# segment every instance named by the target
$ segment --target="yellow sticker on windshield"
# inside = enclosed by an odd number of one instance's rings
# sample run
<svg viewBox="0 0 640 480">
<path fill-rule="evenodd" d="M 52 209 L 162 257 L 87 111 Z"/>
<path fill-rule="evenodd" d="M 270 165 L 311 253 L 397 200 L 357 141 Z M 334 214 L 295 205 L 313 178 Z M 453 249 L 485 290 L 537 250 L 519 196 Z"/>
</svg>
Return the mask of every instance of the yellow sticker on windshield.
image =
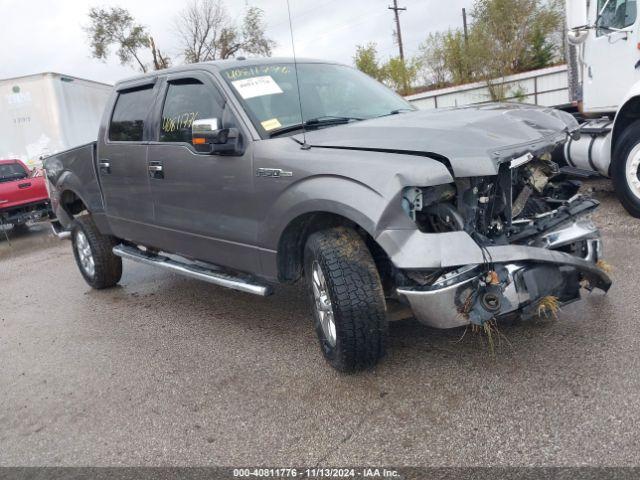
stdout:
<svg viewBox="0 0 640 480">
<path fill-rule="evenodd" d="M 262 127 L 267 131 L 268 131 L 281 127 L 281 124 L 277 118 L 274 118 L 261 122 Z"/>
</svg>

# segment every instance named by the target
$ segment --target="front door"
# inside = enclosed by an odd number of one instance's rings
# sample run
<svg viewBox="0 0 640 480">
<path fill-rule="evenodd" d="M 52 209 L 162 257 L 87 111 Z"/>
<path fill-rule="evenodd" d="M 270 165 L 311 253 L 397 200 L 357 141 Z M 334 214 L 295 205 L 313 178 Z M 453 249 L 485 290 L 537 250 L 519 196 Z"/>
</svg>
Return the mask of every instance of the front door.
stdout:
<svg viewBox="0 0 640 480">
<path fill-rule="evenodd" d="M 102 132 L 102 140 L 98 149 L 97 168 L 104 197 L 106 215 L 113 233 L 120 238 L 142 243 L 146 242 L 149 230 L 154 221 L 154 208 L 150 188 L 147 167 L 147 143 L 144 138 L 146 125 L 154 98 L 153 84 L 120 91 L 106 132 Z"/>
<path fill-rule="evenodd" d="M 590 32 L 585 45 L 584 58 L 585 62 L 584 83 L 584 111 L 589 112 L 615 112 L 629 90 L 640 78 L 640 58 L 637 10 L 635 0 L 607 0 L 592 1 L 590 16 L 594 19 L 599 11 L 603 11 L 595 30 Z"/>
<path fill-rule="evenodd" d="M 164 101 L 158 112 L 157 138 L 149 144 L 148 159 L 151 190 L 155 206 L 156 246 L 162 250 L 185 255 L 195 259 L 241 270 L 254 271 L 258 264 L 256 245 L 256 220 L 252 218 L 253 182 L 250 141 L 244 154 L 238 156 L 198 153 L 193 147 L 191 125 L 197 119 L 217 118 L 222 128 L 239 126 L 234 116 L 212 77 L 205 73 L 173 74 L 167 78 L 164 87 Z"/>
</svg>

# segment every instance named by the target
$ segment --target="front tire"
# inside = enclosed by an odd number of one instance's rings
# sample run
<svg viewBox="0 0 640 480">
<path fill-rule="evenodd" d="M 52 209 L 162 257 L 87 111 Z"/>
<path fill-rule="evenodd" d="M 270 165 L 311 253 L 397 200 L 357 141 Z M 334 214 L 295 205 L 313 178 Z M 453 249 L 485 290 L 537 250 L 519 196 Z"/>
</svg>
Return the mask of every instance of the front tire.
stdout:
<svg viewBox="0 0 640 480">
<path fill-rule="evenodd" d="M 86 282 L 94 289 L 102 289 L 114 286 L 118 283 L 122 275 L 122 259 L 112 253 L 112 249 L 117 243 L 115 237 L 101 234 L 89 214 L 75 219 L 72 230 L 72 241 L 74 256 L 79 269 Z"/>
<path fill-rule="evenodd" d="M 380 278 L 373 259 L 366 245 L 360 236 L 351 229 L 339 227 L 314 233 L 309 238 L 304 249 L 304 268 L 307 287 L 312 306 L 315 329 L 319 339 L 322 352 L 327 361 L 339 371 L 350 372 L 368 368 L 376 364 L 385 354 L 388 331 L 385 300 Z"/>
<path fill-rule="evenodd" d="M 611 174 L 616 194 L 622 204 L 629 214 L 640 219 L 640 120 L 633 123 L 624 130 L 616 144 L 614 151 L 611 168 Z"/>
</svg>

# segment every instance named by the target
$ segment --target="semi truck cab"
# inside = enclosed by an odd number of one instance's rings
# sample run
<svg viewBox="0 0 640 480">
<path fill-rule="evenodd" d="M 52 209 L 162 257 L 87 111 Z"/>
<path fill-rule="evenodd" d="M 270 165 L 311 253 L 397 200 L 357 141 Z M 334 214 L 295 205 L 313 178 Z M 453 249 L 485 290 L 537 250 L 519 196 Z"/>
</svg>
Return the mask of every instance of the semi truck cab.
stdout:
<svg viewBox="0 0 640 480">
<path fill-rule="evenodd" d="M 569 43 L 575 47 L 575 54 L 569 64 L 570 78 L 577 86 L 576 100 L 579 107 L 579 117 L 582 121 L 580 139 L 569 142 L 565 145 L 565 159 L 570 166 L 593 171 L 612 178 L 616 193 L 622 204 L 631 215 L 640 219 L 640 21 L 635 0 L 567 0 L 566 5 Z"/>
</svg>

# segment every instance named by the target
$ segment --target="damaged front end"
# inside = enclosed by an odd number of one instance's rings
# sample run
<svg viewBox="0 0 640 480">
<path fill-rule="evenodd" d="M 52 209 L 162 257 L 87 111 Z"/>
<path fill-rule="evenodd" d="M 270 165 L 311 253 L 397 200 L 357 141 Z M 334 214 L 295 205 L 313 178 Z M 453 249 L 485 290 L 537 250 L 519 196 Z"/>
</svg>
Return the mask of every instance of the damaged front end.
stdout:
<svg viewBox="0 0 640 480">
<path fill-rule="evenodd" d="M 415 316 L 424 323 L 439 328 L 449 328 L 469 324 L 483 325 L 487 321 L 517 314 L 526 317 L 543 314 L 555 314 L 556 308 L 579 299 L 581 288 L 608 290 L 611 284 L 610 277 L 597 265 L 603 253 L 600 235 L 588 216 L 598 205 L 597 201 L 579 194 L 580 183 L 565 178 L 547 152 L 536 156 L 529 154 L 500 163 L 497 175 L 483 177 L 459 179 L 453 184 L 422 188 L 407 188 L 403 193 L 403 208 L 418 226 L 421 235 L 432 240 L 433 247 L 439 250 L 440 261 L 437 268 L 417 269 L 398 254 L 399 264 L 395 282 L 399 298 L 409 303 Z M 401 240 L 404 248 L 419 244 L 417 234 Z"/>
</svg>

